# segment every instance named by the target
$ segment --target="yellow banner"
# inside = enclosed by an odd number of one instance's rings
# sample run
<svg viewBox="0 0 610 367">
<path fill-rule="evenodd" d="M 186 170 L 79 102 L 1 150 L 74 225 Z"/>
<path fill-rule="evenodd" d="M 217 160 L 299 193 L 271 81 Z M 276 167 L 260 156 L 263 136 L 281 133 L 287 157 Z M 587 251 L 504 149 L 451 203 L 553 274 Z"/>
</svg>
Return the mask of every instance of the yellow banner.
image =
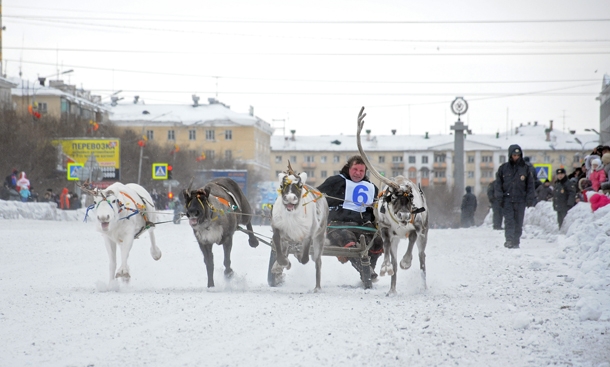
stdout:
<svg viewBox="0 0 610 367">
<path fill-rule="evenodd" d="M 85 164 L 93 156 L 101 168 L 120 170 L 120 139 L 116 138 L 102 139 L 93 138 L 91 139 L 61 139 L 51 142 L 60 149 L 61 165 L 66 170 L 68 163 L 80 163 Z"/>
</svg>

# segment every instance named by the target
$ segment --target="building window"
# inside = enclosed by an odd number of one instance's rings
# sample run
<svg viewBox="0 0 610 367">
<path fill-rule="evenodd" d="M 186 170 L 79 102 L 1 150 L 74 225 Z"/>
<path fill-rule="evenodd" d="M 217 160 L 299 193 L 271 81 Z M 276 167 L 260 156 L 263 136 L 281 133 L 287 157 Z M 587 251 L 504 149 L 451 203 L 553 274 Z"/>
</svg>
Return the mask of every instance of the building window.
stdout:
<svg viewBox="0 0 610 367">
<path fill-rule="evenodd" d="M 189 140 L 196 140 L 196 130 L 189 130 Z"/>
<path fill-rule="evenodd" d="M 276 177 L 279 176 L 282 172 L 283 171 L 277 170 L 275 171 Z"/>
<path fill-rule="evenodd" d="M 230 150 L 225 150 L 225 160 L 231 160 L 232 158 L 232 151 Z"/>
<path fill-rule="evenodd" d="M 446 156 L 444 155 L 435 155 L 434 158 L 434 162 L 437 163 L 444 163 L 446 158 Z"/>
<path fill-rule="evenodd" d="M 173 141 L 175 140 L 175 131 L 173 130 L 168 130 L 167 139 Z"/>
<path fill-rule="evenodd" d="M 45 102 L 39 102 L 38 104 L 37 102 L 38 108 L 38 112 L 41 113 L 47 113 L 47 103 Z"/>
<path fill-rule="evenodd" d="M 69 104 L 67 100 L 63 99 L 61 99 L 61 113 L 67 113 L 69 109 Z"/>
<path fill-rule="evenodd" d="M 340 161 L 340 156 L 338 155 L 334 155 L 333 158 L 333 163 L 339 163 Z"/>
<path fill-rule="evenodd" d="M 316 171 L 312 170 L 305 170 L 303 171 L 307 174 L 308 178 L 313 178 L 314 176 L 314 172 Z"/>
<path fill-rule="evenodd" d="M 428 162 L 428 156 L 422 156 L 422 162 L 423 164 L 427 164 Z"/>
<path fill-rule="evenodd" d="M 573 163 L 580 163 L 580 154 L 576 153 L 573 158 Z"/>
<path fill-rule="evenodd" d="M 333 173 L 333 175 L 337 175 L 341 172 L 338 170 L 334 170 Z"/>
<path fill-rule="evenodd" d="M 499 162 L 501 163 L 505 163 L 506 161 L 506 156 L 504 155 L 500 155 L 499 158 Z"/>
<path fill-rule="evenodd" d="M 399 163 L 403 162 L 403 157 L 402 155 L 400 156 L 392 156 L 392 163 Z"/>
<path fill-rule="evenodd" d="M 421 177 L 424 178 L 429 178 L 429 172 L 426 168 L 426 170 L 422 170 L 421 173 Z"/>
<path fill-rule="evenodd" d="M 225 140 L 232 140 L 232 130 L 225 130 Z"/>
<path fill-rule="evenodd" d="M 326 178 L 327 176 L 327 172 L 326 170 L 322 170 L 321 173 L 321 178 Z"/>
<path fill-rule="evenodd" d="M 275 163 L 282 163 L 282 156 L 280 155 L 276 155 L 275 158 Z"/>
<path fill-rule="evenodd" d="M 482 162 L 489 163 L 493 162 L 493 156 L 482 156 Z"/>
<path fill-rule="evenodd" d="M 408 172 L 408 177 L 411 179 L 415 179 L 417 176 L 417 171 L 412 171 L 412 170 Z"/>
<path fill-rule="evenodd" d="M 378 163 L 382 164 L 385 163 L 385 156 L 379 156 L 378 159 Z"/>
<path fill-rule="evenodd" d="M 214 141 L 215 139 L 215 131 L 213 130 L 206 130 L 206 140 L 209 141 Z"/>
<path fill-rule="evenodd" d="M 467 163 L 474 163 L 475 161 L 475 157 L 471 155 L 468 155 L 467 158 Z"/>
<path fill-rule="evenodd" d="M 394 177 L 401 176 L 403 173 L 403 171 L 401 170 L 392 170 L 392 177 Z"/>
<path fill-rule="evenodd" d="M 434 177 L 437 178 L 444 178 L 446 175 L 445 171 L 434 171 Z"/>
<path fill-rule="evenodd" d="M 313 155 L 306 155 L 305 158 L 305 162 L 309 163 L 313 163 L 315 160 Z M 310 177 L 312 177 L 311 175 Z"/>
<path fill-rule="evenodd" d="M 474 171 L 467 171 L 467 178 L 474 178 Z"/>
<path fill-rule="evenodd" d="M 544 158 L 544 162 L 546 163 L 550 163 L 551 161 L 551 157 L 547 155 L 545 155 Z"/>
<path fill-rule="evenodd" d="M 320 158 L 320 162 L 322 163 L 326 163 L 327 161 L 327 157 L 325 156 L 321 156 Z"/>
<path fill-rule="evenodd" d="M 414 156 L 409 156 L 408 158 L 408 162 L 412 164 L 416 163 L 416 157 Z"/>
<path fill-rule="evenodd" d="M 482 177 L 485 178 L 489 178 L 494 176 L 494 171 L 488 170 L 482 170 L 481 173 Z"/>
<path fill-rule="evenodd" d="M 154 140 L 154 131 L 152 130 L 147 130 L 146 132 L 146 136 L 148 140 Z"/>
<path fill-rule="evenodd" d="M 567 160 L 566 161 L 566 156 L 564 155 L 560 155 L 559 157 L 559 161 L 561 164 L 565 164 Z"/>
<path fill-rule="evenodd" d="M 297 156 L 290 156 L 290 162 L 292 163 L 296 163 L 297 161 Z"/>
<path fill-rule="evenodd" d="M 536 156 L 537 155 L 534 155 L 530 157 L 530 163 L 535 163 L 537 161 Z"/>
<path fill-rule="evenodd" d="M 205 150 L 205 153 L 206 159 L 214 159 L 215 155 L 215 151 L 213 150 Z"/>
</svg>

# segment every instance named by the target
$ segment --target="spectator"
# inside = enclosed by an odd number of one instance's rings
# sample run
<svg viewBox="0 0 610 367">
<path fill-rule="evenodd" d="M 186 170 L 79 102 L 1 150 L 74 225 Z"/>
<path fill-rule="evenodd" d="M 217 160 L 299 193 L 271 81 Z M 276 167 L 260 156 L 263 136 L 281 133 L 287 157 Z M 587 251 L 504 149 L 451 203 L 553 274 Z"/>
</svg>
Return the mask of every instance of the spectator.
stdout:
<svg viewBox="0 0 610 367">
<path fill-rule="evenodd" d="M 502 208 L 500 203 L 495 197 L 494 184 L 495 186 L 495 180 L 488 185 L 487 194 L 489 202 L 493 212 L 493 230 L 502 230 Z"/>
<path fill-rule="evenodd" d="M 520 240 L 526 206 L 530 207 L 535 204 L 535 199 L 534 178 L 531 171 L 523 159 L 523 153 L 519 145 L 515 144 L 508 147 L 509 161 L 502 164 L 497 171 L 494 189 L 494 193 L 497 200 L 502 203 L 505 232 L 505 242 L 504 246 L 510 249 L 515 249 L 520 248 Z"/>
<path fill-rule="evenodd" d="M 467 194 L 464 194 L 461 206 L 461 224 L 463 228 L 468 228 L 474 226 L 474 214 L 476 210 L 477 204 L 477 200 L 475 195 L 471 193 L 472 188 L 468 185 L 465 189 Z"/>
<path fill-rule="evenodd" d="M 544 184 L 540 185 L 536 190 L 538 202 L 551 200 L 553 197 L 553 190 L 551 186 L 549 179 L 545 180 Z"/>
<path fill-rule="evenodd" d="M 16 183 L 17 190 L 18 192 L 22 189 L 26 188 L 29 192 L 30 186 L 30 181 L 27 179 L 26 174 L 26 173 L 22 171 L 19 175 L 19 178 Z"/>
<path fill-rule="evenodd" d="M 340 174 L 327 178 L 317 189 L 326 195 L 330 211 L 328 220 L 330 225 L 374 226 L 374 216 L 372 204 L 378 193 L 378 188 L 370 182 L 366 174 L 366 167 L 361 156 L 356 155 L 351 157 L 341 170 Z M 332 246 L 349 247 L 355 246 L 359 236 L 356 232 L 348 229 L 329 229 L 328 238 Z M 383 251 L 383 242 L 380 236 L 376 236 L 369 252 L 372 279 L 378 278 L 374 270 L 377 260 Z M 363 276 L 363 267 L 360 257 L 338 258 L 343 264 L 349 260 L 354 268 Z M 362 205 L 352 202 L 354 190 L 361 190 L 358 197 L 363 199 Z M 368 232 L 364 236 L 368 242 L 373 241 L 373 235 Z"/>
<path fill-rule="evenodd" d="M 592 186 L 592 184 L 590 180 L 585 178 L 583 178 L 579 181 L 578 185 L 579 193 L 578 197 L 579 201 L 588 202 L 588 199 L 587 192 L 592 191 L 593 191 Z"/>
<path fill-rule="evenodd" d="M 557 175 L 553 191 L 553 208 L 557 213 L 557 217 L 559 228 L 561 228 L 564 219 L 570 209 L 575 205 L 576 191 L 575 187 L 571 181 L 567 178 L 565 169 L 560 168 L 555 171 Z"/>
<path fill-rule="evenodd" d="M 81 208 L 81 203 L 80 199 L 76 193 L 72 192 L 68 195 L 70 195 L 69 202 L 69 207 L 71 210 L 75 210 Z"/>
<path fill-rule="evenodd" d="M 19 194 L 22 202 L 28 202 L 30 198 L 31 194 L 31 193 L 28 187 L 27 186 L 23 186 L 19 191 Z"/>
<path fill-rule="evenodd" d="M 16 189 L 17 182 L 18 178 L 18 171 L 15 169 L 13 169 L 11 173 L 5 178 L 6 186 L 10 189 Z"/>
<path fill-rule="evenodd" d="M 59 208 L 63 210 L 67 210 L 70 209 L 70 197 L 68 189 L 64 187 L 60 196 Z"/>
<path fill-rule="evenodd" d="M 606 181 L 606 176 L 603 167 L 599 158 L 595 158 L 591 160 L 591 171 L 589 175 L 589 179 L 590 179 L 592 183 L 592 187 L 594 191 L 598 191 L 600 188 L 602 183 Z"/>
<path fill-rule="evenodd" d="M 35 191 L 33 186 L 30 186 L 30 194 L 29 201 L 34 202 L 38 202 L 39 200 L 39 196 L 37 192 Z"/>
</svg>

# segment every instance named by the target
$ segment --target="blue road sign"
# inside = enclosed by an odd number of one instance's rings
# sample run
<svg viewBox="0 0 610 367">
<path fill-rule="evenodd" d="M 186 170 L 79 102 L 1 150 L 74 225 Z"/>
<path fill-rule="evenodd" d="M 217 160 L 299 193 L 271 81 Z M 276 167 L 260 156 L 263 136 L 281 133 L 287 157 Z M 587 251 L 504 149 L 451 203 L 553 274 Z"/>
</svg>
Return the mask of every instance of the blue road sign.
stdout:
<svg viewBox="0 0 610 367">
<path fill-rule="evenodd" d="M 168 178 L 168 168 L 167 170 L 168 164 L 166 163 L 153 163 L 152 166 L 152 178 L 156 180 L 167 180 Z"/>
<path fill-rule="evenodd" d="M 67 166 L 67 180 L 73 181 L 75 180 L 79 180 L 80 171 L 81 171 L 85 164 L 81 163 L 68 163 Z"/>
</svg>

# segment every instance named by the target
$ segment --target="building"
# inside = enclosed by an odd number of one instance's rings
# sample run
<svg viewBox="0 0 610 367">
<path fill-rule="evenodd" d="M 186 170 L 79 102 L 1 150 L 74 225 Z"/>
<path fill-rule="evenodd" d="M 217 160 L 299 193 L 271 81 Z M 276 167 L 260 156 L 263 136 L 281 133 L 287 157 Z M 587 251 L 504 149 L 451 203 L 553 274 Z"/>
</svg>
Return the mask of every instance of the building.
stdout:
<svg viewBox="0 0 610 367">
<path fill-rule="evenodd" d="M 10 80 L 15 86 L 11 91 L 13 103 L 18 114 L 22 116 L 32 116 L 35 118 L 42 118 L 47 117 L 70 121 L 77 119 L 88 121 L 103 122 L 107 121 L 107 110 L 101 103 L 101 97 L 93 95 L 90 92 L 83 89 L 78 89 L 73 85 L 66 84 L 61 80 L 51 80 L 48 87 L 36 82 L 24 80 L 17 78 L 11 78 Z"/>
<path fill-rule="evenodd" d="M 0 109 L 14 109 L 15 107 L 12 100 L 12 95 L 11 90 L 19 85 L 12 82 L 7 79 L 0 77 Z"/>
<path fill-rule="evenodd" d="M 519 144 L 532 163 L 539 168 L 539 179 L 553 178 L 554 171 L 563 166 L 569 173 L 574 168 L 581 165 L 582 160 L 598 143 L 598 136 L 594 134 L 578 134 L 574 131 L 566 132 L 555 130 L 552 121 L 547 125 L 535 123 L 522 124 L 510 132 L 487 135 L 466 135 L 464 147 L 465 186 L 474 187 L 474 193 L 478 194 L 486 190 L 488 184 L 495 179 L 495 174 L 500 165 L 508 160 L 508 147 L 513 144 Z M 370 133 L 362 137 L 362 145 L 371 162 L 380 173 L 389 177 L 402 175 L 423 186 L 437 186 L 454 187 L 454 135 L 378 135 L 373 137 Z M 308 172 L 308 184 L 320 185 L 328 176 L 337 174 L 349 157 L 358 153 L 355 135 L 309 136 L 299 136 L 294 134 L 290 136 L 271 136 L 271 174 L 270 179 L 275 180 L 279 172 L 286 171 L 288 159 L 295 170 Z"/>
<path fill-rule="evenodd" d="M 194 158 L 218 158 L 231 159 L 259 170 L 266 176 L 269 170 L 270 152 L 270 138 L 273 132 L 271 125 L 253 114 L 237 113 L 228 106 L 211 97 L 208 104 L 199 104 L 195 95 L 193 105 L 161 104 L 147 105 L 136 96 L 132 102 L 119 101 L 116 97 L 111 104 L 106 105 L 110 112 L 108 119 L 120 129 L 130 129 L 149 140 L 162 144 L 169 144 L 182 151 L 186 151 Z"/>
</svg>

